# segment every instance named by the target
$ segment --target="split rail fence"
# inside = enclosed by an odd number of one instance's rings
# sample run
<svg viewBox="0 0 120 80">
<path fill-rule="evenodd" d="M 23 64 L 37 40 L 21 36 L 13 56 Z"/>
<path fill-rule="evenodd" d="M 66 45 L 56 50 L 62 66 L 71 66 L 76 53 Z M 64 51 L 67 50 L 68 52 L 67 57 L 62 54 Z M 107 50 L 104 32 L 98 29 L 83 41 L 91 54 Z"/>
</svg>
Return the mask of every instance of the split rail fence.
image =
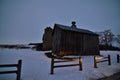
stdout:
<svg viewBox="0 0 120 80">
<path fill-rule="evenodd" d="M 94 68 L 97 68 L 97 63 L 106 62 L 107 61 L 109 66 L 110 64 L 111 66 L 111 62 L 110 55 L 107 56 L 109 57 L 103 57 L 99 58 L 96 56 L 94 56 Z"/>
<path fill-rule="evenodd" d="M 51 69 L 50 74 L 54 74 L 54 68 L 67 67 L 75 66 L 79 66 L 79 70 L 82 71 L 82 57 L 79 56 L 79 58 L 61 58 L 52 57 L 51 60 Z M 68 64 L 60 65 L 62 64 L 58 65 L 59 64 L 55 65 L 55 63 L 69 62 L 74 62 L 74 60 L 72 59 L 79 60 L 76 62 L 80 62 L 78 63 L 74 64 L 76 63 L 72 64 Z M 56 61 L 56 59 L 57 59 L 57 60 Z"/>
<path fill-rule="evenodd" d="M 16 70 L 10 70 L 4 71 L 0 71 L 0 74 L 7 74 L 16 73 L 17 75 L 16 80 L 20 80 L 21 76 L 21 72 L 22 60 L 18 60 L 18 64 L 6 64 L 0 65 L 0 68 L 7 68 L 16 67 L 18 69 Z"/>
</svg>

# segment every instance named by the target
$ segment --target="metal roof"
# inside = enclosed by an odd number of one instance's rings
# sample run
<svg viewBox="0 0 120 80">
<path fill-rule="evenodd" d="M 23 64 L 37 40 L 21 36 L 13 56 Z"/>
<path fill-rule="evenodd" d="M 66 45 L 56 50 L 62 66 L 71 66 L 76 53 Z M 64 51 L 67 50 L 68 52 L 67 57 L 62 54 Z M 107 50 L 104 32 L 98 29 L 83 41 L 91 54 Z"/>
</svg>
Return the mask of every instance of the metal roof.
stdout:
<svg viewBox="0 0 120 80">
<path fill-rule="evenodd" d="M 95 35 L 99 35 L 93 32 L 85 29 L 74 28 L 70 26 L 67 26 L 59 24 L 55 24 L 54 27 L 58 27 L 64 30 L 72 31 L 77 32 L 88 34 Z"/>
</svg>

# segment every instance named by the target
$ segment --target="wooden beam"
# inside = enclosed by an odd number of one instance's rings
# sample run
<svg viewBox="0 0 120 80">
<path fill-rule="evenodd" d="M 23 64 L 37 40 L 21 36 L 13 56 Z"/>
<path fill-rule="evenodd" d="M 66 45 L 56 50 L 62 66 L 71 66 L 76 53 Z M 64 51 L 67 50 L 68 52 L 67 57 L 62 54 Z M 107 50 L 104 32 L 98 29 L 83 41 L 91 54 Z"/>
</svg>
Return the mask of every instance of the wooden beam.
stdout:
<svg viewBox="0 0 120 80">
<path fill-rule="evenodd" d="M 119 63 L 120 61 L 120 57 L 118 53 L 117 55 L 117 63 Z"/>
<path fill-rule="evenodd" d="M 109 61 L 110 60 L 102 60 L 100 61 L 95 62 L 98 63 Z"/>
<path fill-rule="evenodd" d="M 54 74 L 54 57 L 52 57 L 51 60 L 51 69 L 50 74 Z"/>
<path fill-rule="evenodd" d="M 5 74 L 16 73 L 17 75 L 17 70 L 13 70 L 15 71 L 0 71 L 0 74 Z"/>
<path fill-rule="evenodd" d="M 4 65 L 0 65 L 0 68 L 5 67 L 17 67 L 19 65 L 17 64 L 2 64 Z"/>
<path fill-rule="evenodd" d="M 97 65 L 96 56 L 94 56 L 94 68 L 97 68 Z"/>
<path fill-rule="evenodd" d="M 22 60 L 19 60 L 18 63 L 17 72 L 17 76 L 16 80 L 20 80 L 21 76 L 21 72 Z"/>
<path fill-rule="evenodd" d="M 54 66 L 54 68 L 65 67 L 77 66 L 79 66 L 79 64 L 70 64 L 66 65 L 60 65 Z"/>
</svg>

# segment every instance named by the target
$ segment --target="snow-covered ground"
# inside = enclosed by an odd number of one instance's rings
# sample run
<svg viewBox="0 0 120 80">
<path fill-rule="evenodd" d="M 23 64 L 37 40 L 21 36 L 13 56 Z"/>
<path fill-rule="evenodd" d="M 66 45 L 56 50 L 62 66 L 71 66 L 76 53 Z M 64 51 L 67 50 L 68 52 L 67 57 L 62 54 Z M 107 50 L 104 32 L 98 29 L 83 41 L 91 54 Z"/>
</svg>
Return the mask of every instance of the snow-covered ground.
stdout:
<svg viewBox="0 0 120 80">
<path fill-rule="evenodd" d="M 58 68 L 54 69 L 54 75 L 50 75 L 50 58 L 48 58 L 43 54 L 46 52 L 40 51 L 36 51 L 29 49 L 17 49 L 19 50 L 13 49 L 0 49 L 0 64 L 4 64 L 17 63 L 18 60 L 21 59 L 22 59 L 23 63 L 22 64 L 22 71 L 21 80 L 68 80 L 66 79 L 73 80 L 93 80 L 104 77 L 109 76 L 117 72 L 120 72 L 120 63 L 117 63 L 117 61 L 116 54 L 120 54 L 120 52 L 118 51 L 103 51 L 99 52 L 103 55 L 107 55 L 110 54 L 111 56 L 111 67 L 110 65 L 109 67 L 107 62 L 101 63 L 98 64 L 98 68 L 94 68 L 94 61 L 93 56 L 83 56 L 83 71 L 79 71 L 79 67 L 78 66 L 70 67 Z M 0 80 L 16 80 L 16 74 L 0 74 Z M 5 70 L 7 69 L 1 68 L 0 71 L 4 69 Z"/>
</svg>

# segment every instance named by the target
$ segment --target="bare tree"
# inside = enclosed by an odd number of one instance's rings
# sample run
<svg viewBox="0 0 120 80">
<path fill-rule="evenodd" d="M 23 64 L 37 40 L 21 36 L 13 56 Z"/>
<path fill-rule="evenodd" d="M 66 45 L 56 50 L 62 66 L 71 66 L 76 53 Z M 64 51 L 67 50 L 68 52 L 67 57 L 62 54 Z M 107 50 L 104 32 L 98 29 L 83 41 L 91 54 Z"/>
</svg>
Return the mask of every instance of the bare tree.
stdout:
<svg viewBox="0 0 120 80">
<path fill-rule="evenodd" d="M 98 32 L 99 36 L 99 40 L 100 44 L 112 46 L 112 42 L 114 38 L 114 34 L 110 31 L 112 30 L 105 30 L 101 32 Z"/>
</svg>

